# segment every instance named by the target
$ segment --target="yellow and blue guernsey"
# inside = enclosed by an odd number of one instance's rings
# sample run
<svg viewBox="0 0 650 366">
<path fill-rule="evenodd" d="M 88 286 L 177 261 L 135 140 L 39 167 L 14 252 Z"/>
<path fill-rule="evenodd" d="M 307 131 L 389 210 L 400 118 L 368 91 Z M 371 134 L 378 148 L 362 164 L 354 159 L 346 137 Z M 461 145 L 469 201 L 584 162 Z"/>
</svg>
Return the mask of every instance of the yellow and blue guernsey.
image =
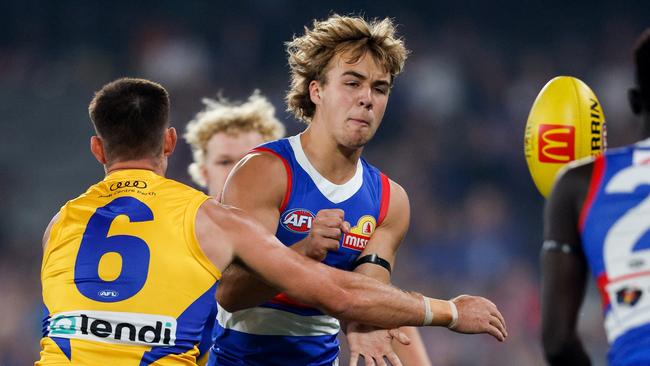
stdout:
<svg viewBox="0 0 650 366">
<path fill-rule="evenodd" d="M 215 285 L 221 274 L 200 249 L 194 231 L 195 218 L 198 208 L 209 197 L 194 189 L 146 170 L 122 170 L 111 174 L 80 196 L 63 206 L 58 219 L 52 226 L 44 254 L 41 275 L 44 310 L 41 358 L 37 365 L 195 365 L 201 334 L 215 302 Z"/>
</svg>

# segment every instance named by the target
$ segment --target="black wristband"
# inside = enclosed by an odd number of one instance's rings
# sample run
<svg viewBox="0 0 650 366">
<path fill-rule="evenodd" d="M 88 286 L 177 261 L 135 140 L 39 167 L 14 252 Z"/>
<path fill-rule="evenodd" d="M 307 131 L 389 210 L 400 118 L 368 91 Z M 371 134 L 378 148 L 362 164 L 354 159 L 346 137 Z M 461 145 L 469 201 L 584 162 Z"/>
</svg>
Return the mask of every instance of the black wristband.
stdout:
<svg viewBox="0 0 650 366">
<path fill-rule="evenodd" d="M 391 274 L 391 266 L 389 262 L 381 257 L 375 253 L 366 255 L 357 259 L 354 263 L 352 270 L 356 269 L 359 265 L 367 263 L 378 265 L 385 268 Z"/>
</svg>

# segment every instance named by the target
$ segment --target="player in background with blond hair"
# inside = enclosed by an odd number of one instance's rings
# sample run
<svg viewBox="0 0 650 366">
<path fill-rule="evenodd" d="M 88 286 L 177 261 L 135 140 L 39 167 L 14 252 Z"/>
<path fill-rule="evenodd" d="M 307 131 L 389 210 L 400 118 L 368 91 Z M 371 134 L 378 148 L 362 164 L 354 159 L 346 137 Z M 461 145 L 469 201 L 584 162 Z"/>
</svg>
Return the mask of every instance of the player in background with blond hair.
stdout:
<svg viewBox="0 0 650 366">
<path fill-rule="evenodd" d="M 300 253 L 334 267 L 359 272 L 389 284 L 397 250 L 408 228 L 410 211 L 407 195 L 403 188 L 360 157 L 364 147 L 371 139 L 381 123 L 395 77 L 402 71 L 407 52 L 390 19 L 367 21 L 360 17 L 334 15 L 323 21 L 314 21 L 313 26 L 287 44 L 291 74 L 291 85 L 286 98 L 289 110 L 308 125 L 302 134 L 262 145 L 244 158 L 229 177 L 224 189 L 223 202 L 241 208 L 252 215 L 285 244 Z M 225 273 L 218 291 L 219 314 L 215 332 L 215 343 L 208 363 L 218 365 L 235 365 L 241 362 L 247 365 L 337 365 L 339 349 L 337 335 L 341 328 L 339 321 L 272 288 L 241 266 L 231 266 Z M 344 324 L 351 353 L 351 364 L 355 365 L 361 355 L 368 364 L 384 364 L 386 358 L 394 365 L 403 365 L 391 347 L 393 336 L 406 343 L 401 334 L 355 322 Z M 406 346 L 402 357 L 415 356 L 416 360 L 407 362 L 412 365 L 425 365 L 430 362 L 416 330 L 406 330 L 416 345 Z"/>
<path fill-rule="evenodd" d="M 184 138 L 191 147 L 194 160 L 188 168 L 189 173 L 195 183 L 202 187 L 207 188 L 208 194 L 219 199 L 225 182 L 228 175 L 237 162 L 247 154 L 253 148 L 265 142 L 282 138 L 285 133 L 285 127 L 275 116 L 275 108 L 267 99 L 256 90 L 245 103 L 232 103 L 221 97 L 216 99 L 204 98 L 205 108 L 201 111 L 187 124 Z"/>
<path fill-rule="evenodd" d="M 275 107 L 256 89 L 246 102 L 240 103 L 230 102 L 221 96 L 216 99 L 204 98 L 202 103 L 206 106 L 188 123 L 184 137 L 192 149 L 194 161 L 188 166 L 188 171 L 195 183 L 202 187 L 207 189 L 208 194 L 220 200 L 223 187 L 228 175 L 237 162 L 247 154 L 253 148 L 265 142 L 278 139 L 284 136 L 285 130 L 284 126 L 275 116 Z M 198 365 L 206 365 L 209 353 L 208 351 L 212 344 L 212 332 L 214 325 L 214 321 L 210 321 L 205 327 L 199 349 L 200 353 Z M 215 300 L 210 319 L 216 320 L 217 309 Z"/>
</svg>

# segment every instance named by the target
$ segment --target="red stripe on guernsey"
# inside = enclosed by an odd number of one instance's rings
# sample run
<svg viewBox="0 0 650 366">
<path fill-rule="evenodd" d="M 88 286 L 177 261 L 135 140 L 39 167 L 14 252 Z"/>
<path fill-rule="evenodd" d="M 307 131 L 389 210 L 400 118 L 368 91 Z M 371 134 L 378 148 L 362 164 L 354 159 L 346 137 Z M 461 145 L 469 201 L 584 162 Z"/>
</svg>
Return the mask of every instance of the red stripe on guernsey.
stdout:
<svg viewBox="0 0 650 366">
<path fill-rule="evenodd" d="M 281 304 L 286 305 L 297 308 L 306 309 L 316 309 L 312 307 L 307 305 L 302 304 L 291 299 L 284 293 L 280 293 L 270 300 L 271 303 Z"/>
<path fill-rule="evenodd" d="M 388 209 L 390 201 L 390 183 L 388 177 L 384 173 L 380 173 L 381 179 L 382 191 L 379 216 L 378 219 L 377 226 L 381 225 L 386 216 Z"/>
<path fill-rule="evenodd" d="M 581 210 L 579 219 L 578 228 L 580 233 L 582 233 L 584 228 L 585 222 L 597 193 L 599 191 L 604 173 L 605 167 L 605 161 L 602 155 L 595 158 L 594 165 L 592 175 L 588 192 L 584 203 Z"/>
<path fill-rule="evenodd" d="M 641 277 L 650 276 L 650 271 L 643 271 L 641 272 L 633 273 L 612 278 L 608 278 L 607 274 L 604 272 L 598 275 L 597 282 L 598 289 L 601 296 L 602 304 L 604 311 L 610 303 L 610 299 L 608 294 L 606 291 L 606 286 L 610 284 L 635 278 Z"/>
<path fill-rule="evenodd" d="M 288 204 L 291 192 L 292 182 L 292 174 L 290 166 L 286 159 L 273 150 L 263 147 L 259 147 L 252 150 L 250 152 L 264 152 L 269 153 L 279 158 L 283 163 L 286 171 L 287 177 L 287 184 L 283 200 L 279 208 L 279 212 L 283 212 Z"/>
<path fill-rule="evenodd" d="M 610 304 L 610 299 L 608 294 L 605 288 L 609 283 L 610 282 L 607 276 L 606 272 L 603 272 L 598 275 L 597 280 L 597 287 L 601 297 L 602 309 L 605 310 Z"/>
</svg>

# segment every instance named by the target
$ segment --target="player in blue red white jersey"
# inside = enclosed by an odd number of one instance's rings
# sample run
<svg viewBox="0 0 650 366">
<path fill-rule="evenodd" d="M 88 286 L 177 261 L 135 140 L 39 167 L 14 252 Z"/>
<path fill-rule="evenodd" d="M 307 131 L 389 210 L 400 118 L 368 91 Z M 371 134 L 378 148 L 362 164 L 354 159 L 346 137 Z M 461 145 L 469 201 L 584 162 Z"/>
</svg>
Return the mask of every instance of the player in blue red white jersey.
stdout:
<svg viewBox="0 0 650 366">
<path fill-rule="evenodd" d="M 247 154 L 253 148 L 265 142 L 283 137 L 285 132 L 284 126 L 275 116 L 275 110 L 272 104 L 256 90 L 244 103 L 233 103 L 221 97 L 217 99 L 203 98 L 205 107 L 188 123 L 184 137 L 192 149 L 194 161 L 188 168 L 193 181 L 200 186 L 207 189 L 209 195 L 219 199 L 225 182 L 228 175 L 237 162 Z M 209 349 L 212 345 L 212 339 L 213 321 L 209 321 L 205 326 L 199 348 L 200 354 L 197 362 L 200 366 L 206 364 Z M 216 321 L 216 299 L 213 304 L 213 309 L 210 319 Z"/>
<path fill-rule="evenodd" d="M 610 365 L 650 365 L 650 98 L 650 28 L 640 37 L 635 50 L 636 80 L 638 85 L 628 93 L 633 113 L 643 116 L 643 140 L 630 146 L 609 150 L 601 156 L 572 164 L 559 178 L 547 203 L 544 219 L 544 242 L 542 254 L 542 310 L 543 344 L 547 360 L 553 365 L 590 365 L 590 360 L 583 348 L 576 330 L 577 316 L 584 296 L 589 268 L 599 289 L 604 313 L 604 324 L 610 346 L 608 357 Z"/>
<path fill-rule="evenodd" d="M 252 215 L 285 244 L 300 253 L 337 268 L 362 273 L 388 283 L 397 250 L 407 230 L 409 219 L 409 204 L 405 190 L 360 157 L 364 146 L 373 136 L 382 120 L 394 78 L 401 71 L 407 52 L 401 40 L 395 36 L 393 23 L 388 19 L 368 22 L 362 18 L 333 15 L 327 20 L 314 22 L 313 27 L 288 43 L 289 62 L 292 72 L 292 83 L 287 98 L 289 110 L 309 125 L 300 135 L 262 145 L 244 158 L 234 169 L 225 186 L 222 202 L 241 208 Z M 337 335 L 341 327 L 337 319 L 323 314 L 320 310 L 302 304 L 270 287 L 240 266 L 231 266 L 225 273 L 218 291 L 219 313 L 209 365 L 337 365 L 339 349 Z M 385 364 L 384 357 L 394 365 L 403 365 L 390 344 L 394 335 L 405 344 L 404 334 L 357 323 L 348 323 L 346 327 L 353 365 L 361 354 L 368 363 Z M 411 365 L 427 365 L 429 361 L 417 331 L 405 330 L 414 344 L 406 347 L 400 355 Z M 463 296 L 448 302 L 441 301 L 440 311 L 465 313 L 494 304 L 484 299 L 472 306 L 463 301 L 475 297 Z M 498 321 L 486 318 L 486 326 Z"/>
</svg>

